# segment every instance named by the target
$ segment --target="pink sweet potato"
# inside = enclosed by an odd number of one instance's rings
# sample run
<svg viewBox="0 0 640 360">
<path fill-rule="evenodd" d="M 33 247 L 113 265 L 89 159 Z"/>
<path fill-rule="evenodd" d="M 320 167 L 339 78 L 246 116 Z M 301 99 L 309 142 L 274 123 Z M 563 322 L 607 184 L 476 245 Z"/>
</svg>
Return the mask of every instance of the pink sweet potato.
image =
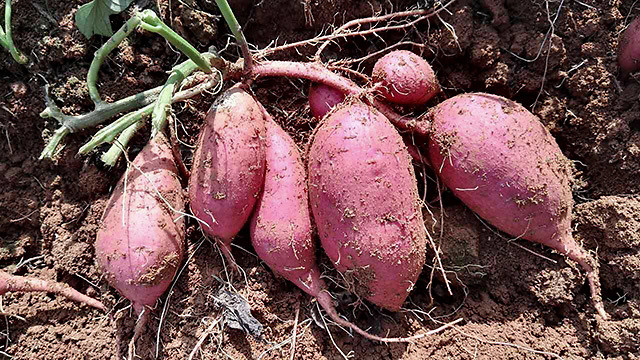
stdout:
<svg viewBox="0 0 640 360">
<path fill-rule="evenodd" d="M 412 338 L 383 338 L 369 334 L 352 323 L 341 318 L 338 314 L 324 282 L 320 277 L 320 271 L 316 263 L 315 246 L 312 237 L 311 219 L 305 169 L 298 150 L 290 136 L 266 114 L 266 168 L 264 189 L 259 198 L 250 225 L 250 233 L 253 246 L 259 257 L 277 274 L 292 282 L 301 289 L 316 299 L 334 321 L 343 326 L 349 328 L 371 340 L 386 342 L 410 341 Z"/>
<path fill-rule="evenodd" d="M 239 86 L 234 86 L 217 99 L 207 114 L 206 123 L 201 131 L 194 156 L 192 172 L 189 182 L 189 196 L 191 209 L 194 215 L 203 222 L 202 228 L 205 233 L 218 241 L 224 254 L 232 265 L 235 266 L 230 247 L 231 242 L 247 221 L 254 207 L 258 195 L 264 182 L 265 160 L 264 140 L 265 128 L 263 114 L 260 106 L 255 99 Z"/>
<path fill-rule="evenodd" d="M 315 133 L 309 153 L 309 188 L 311 207 L 323 248 L 336 267 L 353 287 L 356 293 L 377 305 L 392 311 L 398 311 L 417 280 L 425 261 L 426 235 L 418 199 L 416 179 L 409 155 L 401 137 L 385 117 L 376 110 L 357 100 L 343 106 L 328 116 Z"/>
<path fill-rule="evenodd" d="M 544 244 L 564 254 L 581 265 L 586 271 L 596 309 L 603 318 L 607 318 L 601 299 L 599 278 L 595 260 L 575 242 L 571 232 L 571 224 L 573 201 L 570 187 L 572 164 L 563 154 L 552 136 L 536 117 L 519 104 L 504 98 L 489 94 L 476 93 L 458 95 L 440 104 L 427 115 L 432 123 L 432 131 L 429 147 L 429 156 L 431 164 L 447 187 L 472 210 L 499 229 L 513 236 Z"/>
<path fill-rule="evenodd" d="M 319 271 L 315 259 L 315 245 L 312 239 L 312 232 L 308 201 L 308 195 L 305 170 L 298 149 L 289 135 L 272 120 L 267 120 L 266 125 L 266 168 L 264 188 L 258 199 L 250 225 L 250 234 L 253 246 L 258 256 L 276 273 L 287 279 L 306 292 L 315 297 L 324 286 L 319 277 Z"/>
<path fill-rule="evenodd" d="M 319 83 L 314 83 L 310 86 L 309 93 L 309 102 L 311 111 L 314 117 L 318 119 L 322 118 L 327 113 L 335 106 L 345 100 L 344 94 L 335 88 Z"/>
<path fill-rule="evenodd" d="M 387 101 L 399 104 L 410 105 L 420 105 L 425 103 L 440 91 L 440 87 L 432 67 L 421 57 L 409 51 L 403 50 L 397 50 L 389 53 L 381 58 L 375 63 L 372 74 L 373 81 L 380 92 Z"/>
<path fill-rule="evenodd" d="M 640 70 L 640 17 L 634 19 L 624 33 L 619 45 L 618 54 L 618 63 L 622 71 L 622 75 L 625 76 L 630 73 Z"/>
<path fill-rule="evenodd" d="M 166 290 L 172 281 L 183 258 L 184 246 L 184 218 L 177 212 L 184 211 L 184 198 L 170 144 L 163 134 L 159 133 L 149 142 L 137 156 L 114 190 L 105 210 L 95 244 L 96 261 L 106 276 L 107 281 L 125 297 L 130 300 L 136 313 L 140 315 L 145 307 L 153 307 L 158 299 Z M 150 311 L 146 311 L 144 319 L 140 323 L 145 323 Z"/>
</svg>

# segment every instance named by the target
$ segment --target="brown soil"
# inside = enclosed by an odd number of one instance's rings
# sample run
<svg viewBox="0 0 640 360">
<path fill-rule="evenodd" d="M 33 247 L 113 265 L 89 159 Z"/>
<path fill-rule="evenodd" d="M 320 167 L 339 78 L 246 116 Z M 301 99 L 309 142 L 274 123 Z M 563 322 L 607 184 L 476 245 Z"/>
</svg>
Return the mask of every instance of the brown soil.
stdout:
<svg viewBox="0 0 640 360">
<path fill-rule="evenodd" d="M 187 233 L 187 261 L 173 290 L 161 300 L 135 350 L 141 358 L 182 359 L 188 358 L 198 341 L 205 337 L 193 359 L 279 359 L 291 356 L 296 311 L 299 307 L 295 352 L 296 359 L 340 359 L 341 351 L 358 359 L 637 359 L 640 355 L 640 84 L 637 77 L 619 81 L 615 57 L 620 32 L 640 11 L 635 1 L 458 0 L 440 19 L 420 23 L 406 32 L 385 32 L 379 37 L 353 38 L 326 49 L 323 60 L 362 57 L 403 39 L 425 44 L 424 48 L 403 47 L 420 52 L 433 64 L 444 92 L 430 105 L 461 92 L 482 91 L 504 95 L 525 105 L 539 116 L 580 172 L 573 194 L 576 201 L 573 235 L 589 250 L 598 256 L 606 308 L 613 320 L 600 322 L 594 315 L 584 274 L 571 262 L 547 248 L 524 241 L 509 241 L 480 221 L 447 192 L 443 192 L 444 226 L 428 227 L 444 250 L 443 258 L 454 293 L 449 295 L 442 277 L 436 271 L 430 288 L 431 269 L 427 266 L 401 312 L 389 314 L 370 305 L 354 307 L 356 299 L 333 286 L 342 313 L 362 327 L 381 335 L 409 336 L 439 327 L 439 323 L 464 318 L 463 324 L 411 344 L 380 345 L 329 326 L 332 337 L 320 325 L 315 302 L 290 283 L 276 277 L 254 255 L 245 231 L 236 239 L 235 257 L 248 276 L 232 285 L 247 300 L 255 317 L 266 327 L 261 340 L 245 335 L 242 331 L 223 328 L 212 296 L 222 285 L 219 279 L 226 277 L 218 251 L 203 239 L 196 223 L 190 221 Z M 1 297 L 0 355 L 20 359 L 122 359 L 135 324 L 128 302 L 107 284 L 95 265 L 93 243 L 108 196 L 124 169 L 122 162 L 112 170 L 101 165 L 98 152 L 83 157 L 75 154 L 94 130 L 71 135 L 54 161 L 38 161 L 39 154 L 57 124 L 37 116 L 44 108 L 43 87 L 47 82 L 56 101 L 67 114 L 78 114 L 92 110 L 84 80 L 93 54 L 105 38 L 84 39 L 74 26 L 73 15 L 83 1 L 14 1 L 13 31 L 16 44 L 34 60 L 30 67 L 18 66 L 5 51 L 0 51 L 0 268 L 11 273 L 61 281 L 107 304 L 109 314 L 47 294 L 7 294 Z M 405 10 L 417 1 L 280 0 L 256 2 L 231 0 L 251 42 L 261 49 L 277 38 L 279 43 L 310 38 L 329 23 L 337 24 L 378 11 Z M 139 30 L 104 63 L 99 82 L 102 95 L 108 102 L 163 83 L 172 65 L 183 58 L 157 36 Z M 266 79 L 253 84 L 259 99 L 302 145 L 316 124 L 311 117 L 304 96 L 309 83 L 300 80 Z M 202 51 L 212 44 L 222 49 L 228 38 L 212 0 L 161 2 L 161 16 Z M 193 143 L 213 97 L 200 96 L 173 107 L 184 127 L 178 131 L 183 141 Z M 303 60 L 316 49 L 276 53 L 273 58 Z M 434 218 L 440 219 L 435 184 L 427 178 L 427 198 L 434 206 Z M 327 276 L 337 277 L 327 258 L 319 255 Z M 138 152 L 147 134 L 136 137 L 130 153 Z M 233 45 L 222 52 L 230 61 L 238 57 Z M 126 14 L 111 17 L 114 28 L 123 24 Z M 373 64 L 367 60 L 359 70 L 368 74 Z M 182 151 L 189 166 L 191 150 L 185 146 Z M 553 27 L 549 26 L 560 6 L 560 13 Z M 154 1 L 138 1 L 152 7 Z"/>
</svg>

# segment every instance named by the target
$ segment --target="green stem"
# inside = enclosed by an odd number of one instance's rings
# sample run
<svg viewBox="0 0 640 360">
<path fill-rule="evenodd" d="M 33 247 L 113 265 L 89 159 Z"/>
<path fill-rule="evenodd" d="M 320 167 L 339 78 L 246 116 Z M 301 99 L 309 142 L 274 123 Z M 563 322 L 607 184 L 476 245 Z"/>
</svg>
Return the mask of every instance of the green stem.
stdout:
<svg viewBox="0 0 640 360">
<path fill-rule="evenodd" d="M 138 121 L 124 130 L 119 136 L 115 143 L 110 147 L 110 149 L 101 156 L 101 160 L 108 166 L 114 167 L 116 163 L 119 158 L 127 147 L 129 142 L 136 132 L 144 126 L 145 122 L 143 121 Z"/>
<path fill-rule="evenodd" d="M 124 24 L 101 48 L 96 51 L 87 76 L 87 85 L 89 90 L 89 94 L 97 109 L 104 103 L 101 98 L 96 84 L 99 70 L 108 54 L 112 52 L 117 46 L 139 26 L 148 31 L 154 32 L 162 36 L 184 53 L 202 69 L 209 74 L 212 70 L 209 61 L 189 43 L 160 20 L 153 10 L 148 9 L 141 12 L 137 13 Z"/>
<path fill-rule="evenodd" d="M 41 154 L 39 159 L 51 158 L 55 155 L 58 145 L 67 134 L 71 133 L 69 129 L 63 126 L 57 129 L 47 145 L 46 145 Z"/>
<path fill-rule="evenodd" d="M 202 70 L 207 73 L 211 73 L 212 71 L 210 63 L 206 58 L 187 41 L 179 35 L 164 23 L 159 18 L 152 10 L 147 9 L 137 15 L 142 19 L 141 27 L 145 30 L 159 34 L 185 54 Z"/>
<path fill-rule="evenodd" d="M 47 99 L 47 108 L 39 115 L 43 118 L 54 118 L 58 120 L 62 126 L 68 128 L 70 132 L 76 132 L 88 128 L 97 126 L 108 119 L 118 114 L 153 103 L 157 99 L 158 95 L 162 89 L 162 86 L 156 87 L 111 103 L 103 103 L 92 112 L 75 116 L 63 114 L 51 99 Z"/>
<path fill-rule="evenodd" d="M 167 114 L 170 110 L 170 106 L 176 87 L 190 74 L 198 68 L 197 64 L 191 60 L 190 60 L 173 68 L 171 73 L 159 95 L 154 105 L 152 116 L 152 132 L 151 137 L 153 138 L 157 133 L 162 131 L 166 124 Z M 201 57 L 208 63 L 213 56 L 212 54 L 206 53 Z"/>
<path fill-rule="evenodd" d="M 67 134 L 98 125 L 119 113 L 129 111 L 133 109 L 153 103 L 161 90 L 162 86 L 157 87 L 143 92 L 117 101 L 113 103 L 103 103 L 93 111 L 89 113 L 77 116 L 65 115 L 61 111 L 53 101 L 47 97 L 47 107 L 39 114 L 43 118 L 53 118 L 57 119 L 61 126 L 49 141 L 40 155 L 40 159 L 50 158 L 55 154 L 55 150 Z"/>
<path fill-rule="evenodd" d="M 166 81 L 167 83 L 160 94 L 158 100 L 154 103 L 154 107 L 152 113 L 152 129 L 151 138 L 155 137 L 157 133 L 162 132 L 162 130 L 166 124 L 167 114 L 170 110 L 170 106 L 172 97 L 176 86 L 175 82 Z"/>
<path fill-rule="evenodd" d="M 253 67 L 253 60 L 245 37 L 242 31 L 242 29 L 228 3 L 227 0 L 216 0 L 216 3 L 222 15 L 229 27 L 232 33 L 238 42 L 243 54 L 244 62 L 244 71 L 248 78 L 251 79 Z"/>
<path fill-rule="evenodd" d="M 111 142 L 123 131 L 151 113 L 153 109 L 153 104 L 149 104 L 142 108 L 127 114 L 100 130 L 91 138 L 89 142 L 81 147 L 78 152 L 80 154 L 85 154 L 96 148 L 98 146 L 105 143 Z"/>
<path fill-rule="evenodd" d="M 141 22 L 143 20 L 138 16 L 133 16 L 111 37 L 95 52 L 93 61 L 91 63 L 87 77 L 87 84 L 90 96 L 96 107 L 96 111 L 104 102 L 100 96 L 96 83 L 98 77 L 98 73 L 100 68 L 108 54 L 116 48 L 128 35 L 132 33 Z"/>
<path fill-rule="evenodd" d="M 85 154 L 91 151 L 97 147 L 105 143 L 112 142 L 116 137 L 120 133 L 133 124 L 140 121 L 145 116 L 151 114 L 154 108 L 154 104 L 150 104 L 134 112 L 128 114 L 122 117 L 100 130 L 90 139 L 88 143 L 83 146 L 79 149 L 79 154 Z M 171 100 L 172 103 L 179 101 L 183 101 L 188 98 L 192 97 L 212 87 L 214 87 L 220 82 L 212 81 L 196 89 L 189 89 L 176 93 Z M 222 81 L 219 77 L 217 81 Z"/>
<path fill-rule="evenodd" d="M 56 148 L 67 134 L 86 128 L 95 126 L 120 113 L 143 107 L 137 111 L 124 116 L 108 127 L 101 130 L 110 129 L 117 132 L 113 134 L 98 131 L 100 135 L 112 142 L 116 135 L 149 113 L 154 107 L 150 106 L 162 92 L 162 99 L 155 107 L 154 125 L 154 133 L 160 131 L 166 121 L 166 110 L 177 85 L 189 74 L 199 67 L 208 73 L 212 72 L 211 61 L 216 55 L 208 53 L 202 54 L 160 20 L 152 10 L 146 10 L 137 13 L 122 26 L 101 48 L 96 51 L 87 76 L 87 85 L 90 97 L 95 104 L 95 108 L 92 112 L 78 116 L 71 116 L 63 114 L 51 100 L 47 98 L 47 108 L 39 115 L 44 118 L 56 118 L 62 125 L 56 132 L 57 136 L 52 137 L 42 153 L 40 159 L 52 157 Z M 191 59 L 174 68 L 173 72 L 165 85 L 110 103 L 104 102 L 100 96 L 97 86 L 97 81 L 99 70 L 105 59 L 123 40 L 139 26 L 151 32 L 158 33 L 186 54 Z M 87 144 L 81 150 L 86 149 Z"/>
<path fill-rule="evenodd" d="M 11 24 L 11 0 L 5 0 L 5 23 L 6 35 L 4 30 L 0 26 L 0 43 L 4 48 L 8 50 L 15 61 L 21 64 L 26 64 L 29 60 L 24 54 L 17 49 L 13 41 L 12 35 Z"/>
</svg>

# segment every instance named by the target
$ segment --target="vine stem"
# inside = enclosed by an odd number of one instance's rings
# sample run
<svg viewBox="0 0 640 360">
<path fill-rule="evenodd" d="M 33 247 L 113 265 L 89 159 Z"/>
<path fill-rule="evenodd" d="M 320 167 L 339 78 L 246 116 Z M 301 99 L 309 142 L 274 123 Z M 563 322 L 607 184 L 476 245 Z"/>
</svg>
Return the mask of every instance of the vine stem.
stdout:
<svg viewBox="0 0 640 360">
<path fill-rule="evenodd" d="M 0 26 L 0 45 L 9 51 L 13 59 L 17 62 L 24 65 L 28 63 L 29 59 L 19 50 L 18 50 L 13 41 L 11 25 L 11 15 L 12 11 L 11 4 L 11 0 L 6 0 L 5 3 L 5 17 L 4 15 L 5 24 L 4 26 L 6 30 L 4 30 Z"/>
<path fill-rule="evenodd" d="M 152 129 L 151 138 L 155 137 L 166 126 L 171 104 L 174 100 L 173 97 L 176 87 L 182 83 L 188 74 L 192 72 L 196 69 L 196 65 L 191 61 L 176 67 L 172 71 L 171 75 L 162 89 L 159 96 L 153 104 L 143 108 L 141 112 L 134 115 L 138 117 L 137 121 L 122 131 L 109 150 L 102 155 L 101 159 L 107 166 L 114 166 L 135 133 L 143 127 L 145 123 L 142 119 L 151 113 L 152 123 Z M 221 80 L 204 83 L 197 87 L 188 89 L 189 93 L 183 92 L 181 96 L 188 98 L 198 94 L 205 90 L 222 84 Z M 212 54 L 206 53 L 202 55 L 208 58 L 213 57 Z M 219 72 L 218 80 L 222 78 Z M 113 130 L 117 132 L 120 127 Z"/>
<path fill-rule="evenodd" d="M 91 151 L 101 144 L 113 142 L 120 133 L 134 124 L 142 120 L 146 116 L 151 115 L 156 104 L 150 104 L 138 110 L 125 115 L 97 132 L 89 141 L 79 149 L 78 154 L 85 154 Z M 189 89 L 178 92 L 173 97 L 169 97 L 169 103 L 173 103 L 178 101 L 182 101 L 219 84 L 221 80 L 219 74 L 217 81 L 211 81 L 196 89 Z M 168 104 L 163 106 L 166 110 Z M 192 62 L 191 65 L 196 69 Z"/>
<path fill-rule="evenodd" d="M 229 27 L 232 33 L 238 42 L 242 52 L 244 60 L 244 72 L 247 78 L 251 79 L 253 72 L 253 67 L 254 65 L 252 55 L 250 51 L 245 37 L 241 27 L 227 1 L 228 0 L 216 0 L 216 3 L 222 15 Z"/>
<path fill-rule="evenodd" d="M 333 72 L 320 63 L 316 62 L 305 63 L 286 61 L 268 61 L 257 64 L 254 68 L 254 78 L 271 76 L 290 77 L 294 77 L 306 79 L 315 82 L 324 84 L 337 89 L 347 95 L 356 96 L 369 95 L 367 90 L 359 86 L 350 80 Z M 418 121 L 411 117 L 403 116 L 397 113 L 389 106 L 373 98 L 366 98 L 369 102 L 391 121 L 394 125 L 403 130 L 411 131 L 420 136 L 427 136 L 429 133 L 429 127 L 427 121 Z"/>
<path fill-rule="evenodd" d="M 202 70 L 206 73 L 211 73 L 212 69 L 210 63 L 207 58 L 196 49 L 187 41 L 169 27 L 158 17 L 156 13 L 149 9 L 137 14 L 141 18 L 142 22 L 140 25 L 145 30 L 159 34 L 182 52 Z"/>
<path fill-rule="evenodd" d="M 145 123 L 142 121 L 138 121 L 124 130 L 118 137 L 117 144 L 115 144 L 106 152 L 101 156 L 101 160 L 105 165 L 113 167 L 116 163 L 119 158 L 122 154 L 124 149 L 136 132 L 143 127 Z"/>
<path fill-rule="evenodd" d="M 174 89 L 173 85 L 169 90 L 165 90 L 166 85 L 159 87 L 110 103 L 103 101 L 98 91 L 97 82 L 99 70 L 105 59 L 117 46 L 139 26 L 146 30 L 159 34 L 189 57 L 189 60 L 177 66 L 186 71 L 185 75 L 199 68 L 208 73 L 212 72 L 211 61 L 216 55 L 207 53 L 203 54 L 199 52 L 183 38 L 164 24 L 152 10 L 148 9 L 137 13 L 131 18 L 102 46 L 96 51 L 87 76 L 87 85 L 90 97 L 96 106 L 92 112 L 78 116 L 70 116 L 63 114 L 57 106 L 47 97 L 47 106 L 40 116 L 44 118 L 55 118 L 60 122 L 61 126 L 54 134 L 41 154 L 40 159 L 53 157 L 56 149 L 66 135 L 86 128 L 93 127 L 120 113 L 147 106 L 155 101 L 161 94 L 163 97 L 163 105 L 170 104 Z M 181 81 L 184 76 L 179 79 Z"/>
<path fill-rule="evenodd" d="M 153 103 L 162 89 L 162 85 L 157 87 L 128 97 L 117 101 L 113 103 L 105 103 L 91 112 L 82 115 L 74 116 L 63 114 L 60 110 L 47 95 L 47 107 L 39 114 L 43 118 L 56 118 L 62 126 L 58 128 L 41 153 L 40 159 L 49 158 L 53 157 L 57 148 L 62 141 L 68 134 L 88 128 L 96 126 L 119 113 L 129 111 Z"/>
<path fill-rule="evenodd" d="M 108 54 L 112 52 L 125 38 L 135 30 L 142 20 L 139 16 L 133 16 L 112 36 L 94 53 L 94 57 L 90 66 L 87 77 L 87 85 L 90 97 L 94 104 L 97 111 L 104 103 L 100 95 L 96 84 L 100 67 L 102 65 Z"/>
</svg>

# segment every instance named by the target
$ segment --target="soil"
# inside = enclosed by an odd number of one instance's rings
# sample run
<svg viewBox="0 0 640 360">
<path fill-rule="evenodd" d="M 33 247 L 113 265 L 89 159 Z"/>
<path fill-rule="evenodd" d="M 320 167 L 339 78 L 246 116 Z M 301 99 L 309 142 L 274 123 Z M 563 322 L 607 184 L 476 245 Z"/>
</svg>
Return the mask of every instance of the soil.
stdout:
<svg viewBox="0 0 640 360">
<path fill-rule="evenodd" d="M 574 188 L 574 237 L 599 259 L 605 306 L 613 319 L 605 322 L 595 316 L 584 274 L 577 265 L 546 247 L 520 240 L 512 241 L 478 219 L 447 191 L 442 192 L 443 215 L 432 173 L 417 168 L 434 219 L 445 221 L 435 225 L 426 210 L 427 225 L 439 245 L 453 292 L 449 294 L 443 277 L 432 271 L 430 261 L 401 311 L 390 314 L 331 287 L 343 315 L 374 333 L 399 337 L 419 334 L 456 319 L 465 319 L 459 325 L 409 344 L 381 345 L 350 334 L 333 325 L 324 329 L 314 301 L 290 283 L 274 276 L 255 256 L 245 229 L 235 241 L 234 253 L 247 278 L 232 281 L 233 291 L 246 299 L 255 318 L 265 327 L 261 339 L 224 326 L 214 297 L 227 277 L 219 252 L 191 221 L 187 229 L 187 260 L 172 290 L 162 298 L 135 349 L 139 358 L 184 359 L 282 359 L 339 359 L 346 355 L 356 359 L 639 359 L 640 355 L 640 182 L 640 84 L 637 76 L 619 80 L 615 56 L 621 31 L 640 11 L 635 1 L 458 0 L 437 18 L 417 23 L 404 31 L 385 31 L 376 36 L 348 38 L 328 47 L 321 60 L 357 59 L 404 40 L 413 42 L 399 47 L 421 53 L 432 63 L 444 91 L 426 107 L 399 110 L 417 115 L 442 100 L 462 92 L 481 91 L 502 95 L 519 102 L 538 115 L 579 171 Z M 58 123 L 38 117 L 45 106 L 44 85 L 65 114 L 81 114 L 92 110 L 85 79 L 93 54 L 106 38 L 85 39 L 74 25 L 74 14 L 83 1 L 14 0 L 13 31 L 15 43 L 33 60 L 30 66 L 17 65 L 5 51 L 0 52 L 0 268 L 11 273 L 61 281 L 105 303 L 111 311 L 107 314 L 53 295 L 7 293 L 0 298 L 0 357 L 19 359 L 122 359 L 136 322 L 127 301 L 109 286 L 95 264 L 93 243 L 109 193 L 126 167 L 122 161 L 112 169 L 101 164 L 99 151 L 82 157 L 76 151 L 96 131 L 92 129 L 66 137 L 65 146 L 53 160 L 38 160 L 39 155 Z M 279 0 L 258 2 L 230 1 L 255 48 L 312 38 L 332 24 L 338 26 L 351 19 L 404 10 L 424 1 Z M 107 102 L 162 84 L 173 64 L 185 59 L 158 36 L 138 30 L 105 61 L 100 73 L 99 90 Z M 169 2 L 137 1 L 136 5 L 155 8 L 167 23 L 203 51 L 215 45 L 228 60 L 238 59 L 237 47 L 227 44 L 229 36 L 212 0 L 186 0 Z M 304 96 L 309 84 L 303 80 L 266 79 L 253 83 L 254 92 L 271 113 L 303 147 L 315 125 Z M 172 108 L 181 123 L 177 134 L 187 144 L 193 144 L 214 96 L 200 95 Z M 271 58 L 306 61 L 317 49 L 309 47 L 274 53 Z M 139 151 L 148 136 L 147 128 L 130 145 L 130 157 Z M 327 258 L 318 252 L 327 277 L 338 277 Z M 370 73 L 374 58 L 351 66 L 365 74 Z M 111 18 L 114 29 L 122 25 L 132 10 Z M 184 146 L 181 152 L 189 166 L 192 149 Z"/>
</svg>

